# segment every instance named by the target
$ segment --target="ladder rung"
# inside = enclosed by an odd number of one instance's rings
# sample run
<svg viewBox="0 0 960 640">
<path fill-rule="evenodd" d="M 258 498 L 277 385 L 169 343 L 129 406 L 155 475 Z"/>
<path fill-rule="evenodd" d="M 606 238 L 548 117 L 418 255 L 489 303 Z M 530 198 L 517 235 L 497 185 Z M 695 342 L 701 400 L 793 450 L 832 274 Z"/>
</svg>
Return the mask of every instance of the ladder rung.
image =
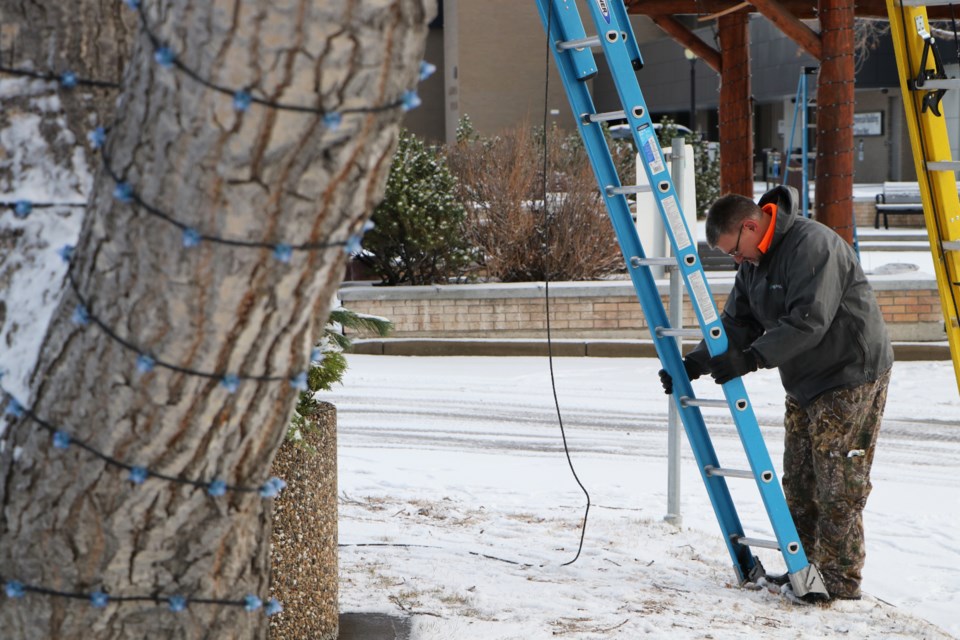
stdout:
<svg viewBox="0 0 960 640">
<path fill-rule="evenodd" d="M 588 36 L 588 37 L 567 41 L 561 41 L 556 43 L 557 49 L 560 51 L 564 51 L 572 49 L 578 50 L 593 47 L 597 47 L 601 46 L 600 38 L 597 36 Z"/>
<path fill-rule="evenodd" d="M 655 332 L 658 337 L 669 337 L 692 338 L 702 338 L 703 334 L 700 329 L 688 328 L 671 328 L 657 327 Z"/>
<path fill-rule="evenodd" d="M 620 186 L 622 187 L 606 186 L 605 191 L 608 196 L 617 195 L 630 195 L 649 192 L 652 190 L 650 185 L 632 185 L 630 186 Z"/>
<path fill-rule="evenodd" d="M 585 121 L 590 122 L 605 122 L 626 119 L 625 111 L 621 110 L 619 111 L 605 112 L 601 113 L 589 114 L 584 117 Z"/>
<path fill-rule="evenodd" d="M 956 2 L 956 0 L 902 0 L 902 6 L 941 6 L 951 4 Z"/>
<path fill-rule="evenodd" d="M 916 86 L 912 81 L 910 84 L 910 88 L 915 91 L 930 91 L 942 89 L 955 89 L 960 88 L 960 78 L 945 78 L 941 79 L 927 79 L 922 82 L 922 86 Z"/>
<path fill-rule="evenodd" d="M 726 400 L 719 400 L 692 398 L 687 396 L 683 396 L 679 399 L 681 406 L 686 407 L 694 406 L 695 407 L 702 407 L 725 408 L 729 407 L 729 406 Z"/>
<path fill-rule="evenodd" d="M 754 476 L 752 472 L 747 470 L 742 470 L 728 469 L 706 465 L 703 469 L 707 476 L 719 476 L 740 478 L 749 479 L 754 479 Z"/>
<path fill-rule="evenodd" d="M 960 251 L 960 241 L 942 241 L 941 245 L 944 251 Z"/>
<path fill-rule="evenodd" d="M 630 259 L 631 266 L 637 268 L 641 266 L 653 266 L 676 267 L 677 263 L 675 258 L 667 257 L 662 257 L 640 258 L 635 256 Z"/>
<path fill-rule="evenodd" d="M 777 550 L 781 550 L 778 542 L 774 540 L 766 540 L 746 537 L 744 536 L 734 536 L 733 540 L 738 543 L 746 546 L 766 548 Z"/>
<path fill-rule="evenodd" d="M 956 171 L 960 170 L 960 161 L 931 161 L 926 163 L 927 170 L 932 171 Z"/>
</svg>

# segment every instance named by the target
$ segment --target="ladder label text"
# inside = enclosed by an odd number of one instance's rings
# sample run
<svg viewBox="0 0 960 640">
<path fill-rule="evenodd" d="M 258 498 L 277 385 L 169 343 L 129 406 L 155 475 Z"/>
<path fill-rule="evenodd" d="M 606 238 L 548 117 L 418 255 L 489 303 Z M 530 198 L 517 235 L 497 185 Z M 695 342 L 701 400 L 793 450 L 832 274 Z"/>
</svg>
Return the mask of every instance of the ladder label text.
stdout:
<svg viewBox="0 0 960 640">
<path fill-rule="evenodd" d="M 715 322 L 717 318 L 716 310 L 706 285 L 702 271 L 695 271 L 689 275 L 688 280 L 692 294 L 699 310 L 704 324 L 709 324 Z"/>
<path fill-rule="evenodd" d="M 659 151 L 659 143 L 649 127 L 644 127 L 639 132 L 641 140 L 641 152 L 650 171 L 651 176 L 663 172 L 665 167 Z"/>
<path fill-rule="evenodd" d="M 596 3 L 603 17 L 607 24 L 611 23 L 610 13 L 608 5 L 607 0 L 596 0 Z"/>
<path fill-rule="evenodd" d="M 692 244 L 678 204 L 675 196 L 672 195 L 665 198 L 661 201 L 663 209 L 676 243 L 678 250 L 684 250 Z"/>
</svg>

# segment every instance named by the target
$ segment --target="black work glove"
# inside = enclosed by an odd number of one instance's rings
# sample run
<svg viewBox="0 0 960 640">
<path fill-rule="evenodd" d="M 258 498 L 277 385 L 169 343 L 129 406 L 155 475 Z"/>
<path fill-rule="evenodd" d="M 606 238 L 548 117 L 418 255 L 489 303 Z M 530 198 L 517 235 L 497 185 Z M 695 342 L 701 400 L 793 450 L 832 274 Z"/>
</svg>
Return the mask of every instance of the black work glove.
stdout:
<svg viewBox="0 0 960 640">
<path fill-rule="evenodd" d="M 704 372 L 696 362 L 687 358 L 683 358 L 683 365 L 688 377 L 691 381 L 695 380 L 701 376 Z M 673 379 L 665 369 L 660 369 L 659 374 L 665 394 L 672 394 L 673 390 Z"/>
<path fill-rule="evenodd" d="M 710 359 L 708 364 L 711 375 L 718 384 L 723 384 L 733 379 L 757 370 L 758 366 L 757 358 L 751 349 L 741 350 L 735 347 L 729 347 L 727 351 Z"/>
</svg>

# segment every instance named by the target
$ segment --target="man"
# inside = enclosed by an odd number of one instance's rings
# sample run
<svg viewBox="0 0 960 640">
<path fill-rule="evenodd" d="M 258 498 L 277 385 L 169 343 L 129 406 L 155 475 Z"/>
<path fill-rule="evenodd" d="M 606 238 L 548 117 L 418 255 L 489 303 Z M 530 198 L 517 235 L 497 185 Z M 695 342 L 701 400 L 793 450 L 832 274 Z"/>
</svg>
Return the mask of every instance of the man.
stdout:
<svg viewBox="0 0 960 640">
<path fill-rule="evenodd" d="M 808 559 L 819 567 L 831 598 L 858 599 L 865 555 L 862 514 L 871 486 L 869 476 L 889 382 L 893 351 L 879 307 L 852 248 L 828 227 L 797 215 L 797 191 L 790 187 L 777 187 L 763 196 L 758 204 L 747 198 L 731 194 L 718 199 L 709 210 L 706 225 L 707 243 L 733 257 L 739 268 L 721 319 L 730 342 L 727 352 L 711 358 L 703 342 L 684 359 L 684 367 L 691 380 L 709 372 L 719 385 L 760 368 L 778 368 L 786 394 L 783 489 Z M 672 378 L 663 370 L 660 374 L 666 393 L 672 393 Z M 822 594 L 805 595 L 808 602 L 823 600 Z M 786 577 L 769 578 L 782 584 Z"/>
</svg>

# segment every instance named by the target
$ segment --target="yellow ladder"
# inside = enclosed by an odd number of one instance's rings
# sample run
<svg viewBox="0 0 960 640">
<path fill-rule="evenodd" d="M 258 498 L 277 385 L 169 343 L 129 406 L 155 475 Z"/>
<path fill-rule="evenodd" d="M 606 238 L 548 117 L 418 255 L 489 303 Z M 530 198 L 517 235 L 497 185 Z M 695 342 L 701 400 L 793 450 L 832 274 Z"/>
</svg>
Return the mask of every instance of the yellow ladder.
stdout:
<svg viewBox="0 0 960 640">
<path fill-rule="evenodd" d="M 946 123 L 940 112 L 940 102 L 946 89 L 960 89 L 960 79 L 948 79 L 927 20 L 926 6 L 949 4 L 939 0 L 887 0 L 891 34 L 896 56 L 905 113 L 918 179 L 944 319 L 954 367 L 960 390 L 960 203 L 955 172 L 960 171 L 960 163 L 952 159 Z"/>
</svg>

